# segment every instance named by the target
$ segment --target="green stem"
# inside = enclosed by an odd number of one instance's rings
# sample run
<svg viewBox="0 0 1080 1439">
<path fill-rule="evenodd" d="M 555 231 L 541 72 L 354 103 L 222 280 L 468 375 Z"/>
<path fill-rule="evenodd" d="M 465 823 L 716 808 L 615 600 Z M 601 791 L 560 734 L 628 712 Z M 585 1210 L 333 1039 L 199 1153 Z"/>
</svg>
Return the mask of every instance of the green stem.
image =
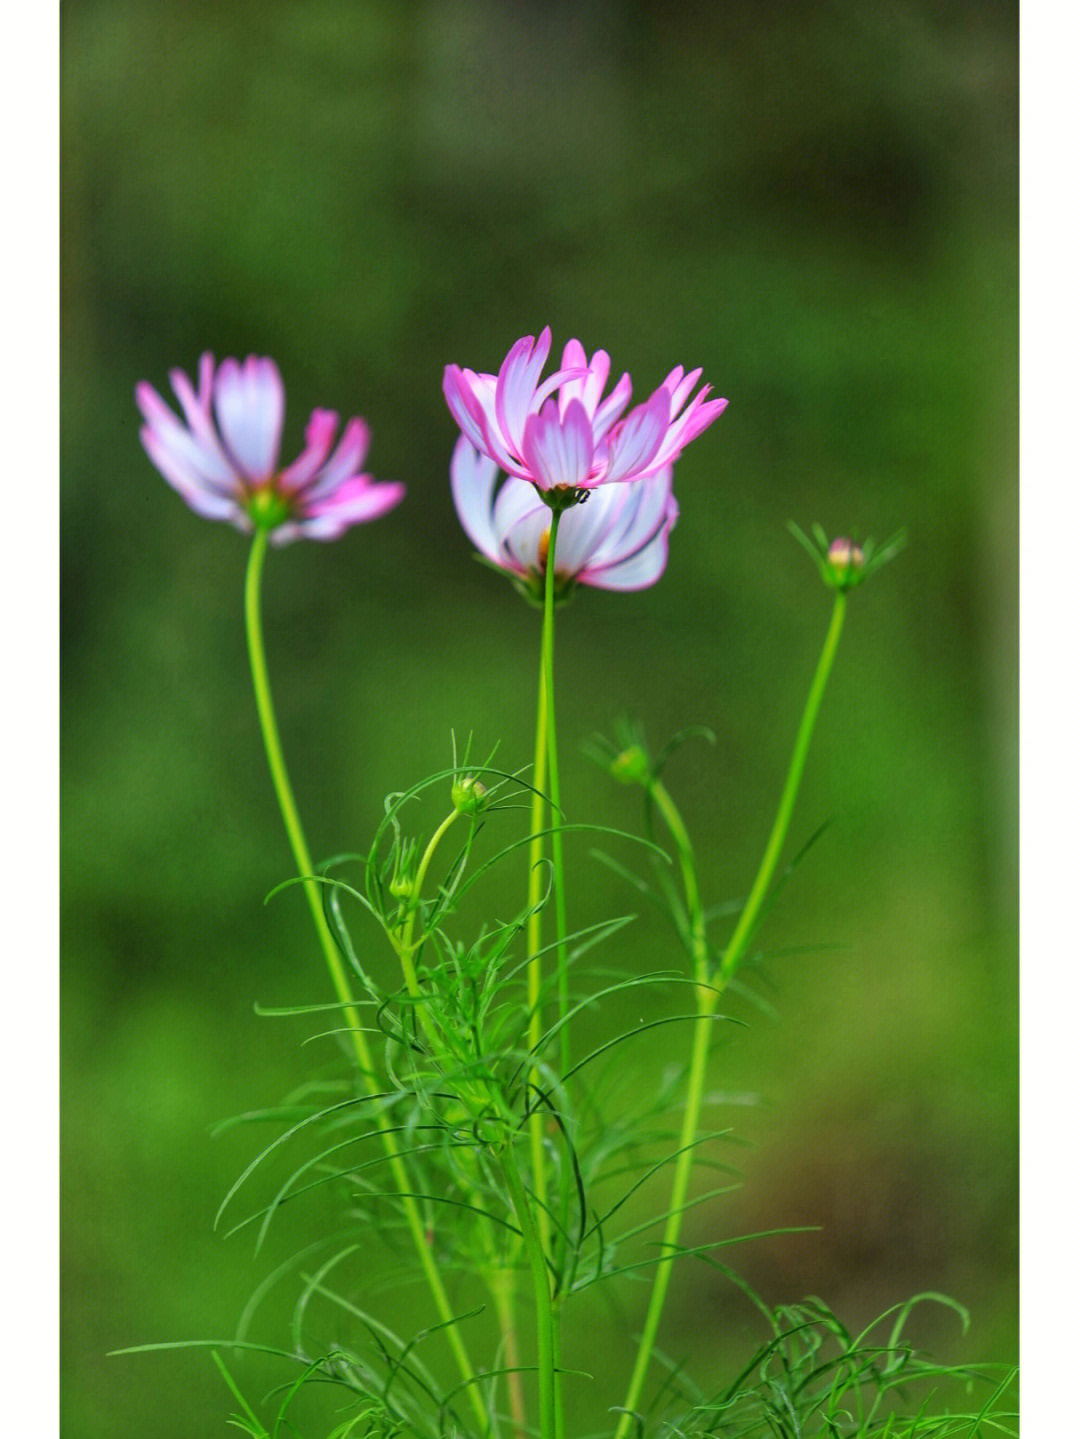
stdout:
<svg viewBox="0 0 1080 1439">
<path fill-rule="evenodd" d="M 555 1335 L 552 1298 L 545 1253 L 529 1201 L 511 1150 L 500 1162 L 523 1237 L 533 1282 L 537 1328 L 538 1376 L 540 1411 L 540 1439 L 558 1439 L 562 1427 L 556 1417 Z"/>
<path fill-rule="evenodd" d="M 568 964 L 566 944 L 567 928 L 564 866 L 563 862 L 561 801 L 557 749 L 554 688 L 554 585 L 556 549 L 560 512 L 554 511 L 552 515 L 545 574 L 545 597 L 543 642 L 543 663 L 545 682 L 549 786 L 551 806 L 551 835 L 556 922 L 558 999 L 560 1020 L 565 1020 L 570 1008 Z M 560 1028 L 560 1063 L 563 1074 L 571 1068 L 569 1025 L 563 1023 Z"/>
<path fill-rule="evenodd" d="M 782 852 L 804 769 L 811 738 L 837 648 L 846 609 L 846 594 L 838 589 L 828 632 L 808 694 L 778 810 L 755 882 L 721 961 L 714 986 L 709 989 L 709 958 L 704 915 L 689 836 L 679 812 L 662 784 L 654 779 L 649 790 L 669 829 L 678 850 L 690 922 L 694 977 L 699 984 L 686 1103 L 666 1225 L 661 1247 L 666 1258 L 657 1265 L 653 1288 L 625 1404 L 615 1430 L 615 1439 L 625 1439 L 643 1388 L 661 1320 L 691 1174 L 706 1075 L 711 1025 L 720 994 L 734 973 L 747 948 Z"/>
<path fill-rule="evenodd" d="M 526 940 L 529 959 L 527 970 L 527 997 L 529 1009 L 529 1045 L 532 1052 L 538 1052 L 544 1030 L 542 995 L 542 963 L 540 953 L 542 938 L 542 920 L 541 901 L 543 878 L 546 767 L 548 751 L 545 652 L 542 644 L 541 652 L 531 814 L 531 840 L 529 851 L 528 908 Z M 538 1219 L 542 1244 L 546 1253 L 550 1243 L 550 1220 L 546 1207 L 546 1159 L 544 1143 L 544 1116 L 539 1106 L 532 1111 L 529 1123 L 530 1147 L 534 1191 L 538 1197 Z M 539 1083 L 539 1072 L 533 1067 L 529 1082 Z"/>
<path fill-rule="evenodd" d="M 847 594 L 837 589 L 830 625 L 812 682 L 796 739 L 787 777 L 774 822 L 757 876 L 735 929 L 721 959 L 719 976 L 722 985 L 732 977 L 748 946 L 779 861 L 797 796 L 815 724 L 838 645 L 846 610 Z"/>
<path fill-rule="evenodd" d="M 698 1011 L 693 1030 L 691 1059 L 685 1105 L 666 1223 L 661 1243 L 661 1259 L 654 1272 L 653 1286 L 626 1398 L 615 1432 L 616 1439 L 623 1439 L 631 1425 L 647 1375 L 665 1303 L 693 1165 L 694 1147 L 703 1099 L 712 1023 L 719 996 L 714 988 L 709 988 L 709 959 L 704 910 L 701 902 L 692 847 L 684 822 L 668 792 L 659 780 L 653 780 L 648 788 L 673 837 L 679 857 L 690 924 L 690 938 Z"/>
<path fill-rule="evenodd" d="M 373 1095 L 380 1092 L 371 1057 L 341 957 L 323 911 L 319 884 L 312 878 L 314 870 L 286 768 L 274 712 L 263 640 L 260 602 L 262 573 L 268 544 L 268 531 L 261 529 L 256 534 L 249 560 L 245 584 L 245 621 L 256 705 L 271 776 L 293 855 L 300 873 L 305 877 L 304 888 L 322 950 L 348 1026 L 352 1048 L 366 1089 Z M 463 1381 L 467 1384 L 470 1401 L 483 1435 L 490 1432 L 490 1420 L 475 1382 L 474 1370 L 460 1335 L 415 1200 L 406 1196 L 402 1201 L 410 1233 L 452 1353 Z M 376 1106 L 375 1117 L 399 1192 L 411 1188 L 386 1112 Z"/>
<path fill-rule="evenodd" d="M 416 916 L 420 906 L 423 885 L 430 862 L 439 843 L 459 815 L 459 811 L 455 808 L 442 822 L 431 837 L 420 862 L 413 882 L 407 917 L 402 927 L 400 936 L 395 936 L 391 931 L 391 939 L 398 954 L 409 994 L 415 1000 L 420 1000 L 421 996 L 415 970 L 414 951 L 423 942 L 423 938 L 414 946 L 413 939 Z"/>
<path fill-rule="evenodd" d="M 563 856 L 561 800 L 557 752 L 554 677 L 554 586 L 556 570 L 556 553 L 560 512 L 553 510 L 545 566 L 545 596 L 542 644 L 549 780 L 551 837 L 556 934 L 556 966 L 559 1021 L 560 1071 L 564 1076 L 571 1069 L 570 1026 L 565 1021 L 570 1009 L 565 876 Z M 562 1275 L 566 1265 L 572 1178 L 569 1157 L 565 1155 L 559 1170 L 559 1227 L 555 1259 L 556 1271 Z M 560 1375 L 556 1364 L 554 1374 L 557 1439 L 562 1439 L 563 1415 Z M 561 1305 L 553 1308 L 553 1342 L 558 1352 Z"/>
<path fill-rule="evenodd" d="M 506 1267 L 488 1275 L 488 1287 L 492 1297 L 498 1321 L 506 1370 L 506 1381 L 511 1417 L 516 1439 L 527 1439 L 527 1420 L 517 1335 L 516 1312 L 516 1271 Z"/>
</svg>

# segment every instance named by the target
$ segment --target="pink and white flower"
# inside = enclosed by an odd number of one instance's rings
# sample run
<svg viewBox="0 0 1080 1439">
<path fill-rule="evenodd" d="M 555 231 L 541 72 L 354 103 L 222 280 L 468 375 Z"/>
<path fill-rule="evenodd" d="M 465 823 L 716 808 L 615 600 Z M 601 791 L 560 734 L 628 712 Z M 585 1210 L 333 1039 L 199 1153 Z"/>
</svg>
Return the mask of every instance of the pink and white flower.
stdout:
<svg viewBox="0 0 1080 1439">
<path fill-rule="evenodd" d="M 678 517 L 670 465 L 633 484 L 598 488 L 587 500 L 564 511 L 560 516 L 555 555 L 555 585 L 560 594 L 577 583 L 613 590 L 640 590 L 658 581 L 667 563 L 669 534 Z M 456 443 L 451 465 L 451 491 L 462 526 L 485 560 L 510 574 L 527 597 L 538 600 L 543 593 L 553 512 L 533 488 L 506 480 L 500 485 L 499 467 L 462 435 Z"/>
<path fill-rule="evenodd" d="M 154 465 L 193 510 L 208 518 L 228 521 L 247 534 L 258 528 L 269 530 L 271 542 L 280 545 L 301 537 L 322 540 L 338 538 L 349 526 L 376 518 L 397 504 L 405 494 L 402 483 L 375 483 L 361 468 L 369 444 L 369 430 L 362 418 L 349 419 L 335 448 L 339 416 L 330 410 L 315 409 L 307 426 L 305 451 L 284 469 L 277 468 L 286 399 L 280 373 L 272 359 L 249 356 L 243 363 L 228 357 L 218 367 L 208 352 L 200 358 L 197 390 L 181 370 L 170 371 L 170 380 L 183 414 L 183 422 L 146 381 L 136 386 L 136 400 L 145 422 L 139 435 Z"/>
<path fill-rule="evenodd" d="M 541 384 L 540 377 L 551 346 L 551 329 L 545 328 L 538 340 L 528 335 L 513 345 L 496 376 L 448 365 L 444 372 L 444 393 L 453 417 L 473 447 L 510 475 L 530 481 L 540 492 L 572 492 L 611 483 L 643 480 L 664 470 L 676 460 L 684 447 L 726 408 L 726 399 L 707 399 L 711 386 L 705 385 L 691 398 L 702 372 L 676 367 L 648 400 L 622 417 L 631 395 L 630 375 L 624 373 L 607 398 L 602 397 L 610 372 L 610 356 L 598 349 L 590 360 L 579 340 L 570 340 L 564 348 L 561 368 Z"/>
</svg>

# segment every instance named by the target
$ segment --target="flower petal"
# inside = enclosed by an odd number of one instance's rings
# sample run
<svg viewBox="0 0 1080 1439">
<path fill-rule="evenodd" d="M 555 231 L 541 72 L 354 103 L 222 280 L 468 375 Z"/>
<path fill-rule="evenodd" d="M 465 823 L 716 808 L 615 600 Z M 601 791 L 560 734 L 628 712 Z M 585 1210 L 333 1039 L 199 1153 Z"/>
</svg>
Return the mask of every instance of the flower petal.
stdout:
<svg viewBox="0 0 1080 1439">
<path fill-rule="evenodd" d="M 670 412 L 668 392 L 660 387 L 646 403 L 635 408 L 612 432 L 609 438 L 610 447 L 604 480 L 608 482 L 627 481 L 639 477 L 659 450 L 666 434 Z"/>
<path fill-rule="evenodd" d="M 562 487 L 576 488 L 588 485 L 594 447 L 590 421 L 581 402 L 574 399 L 567 407 L 565 416 L 561 421 L 555 401 L 548 401 L 538 414 L 530 416 L 525 427 L 522 451 L 531 479 L 541 490 Z"/>
<path fill-rule="evenodd" d="M 537 341 L 531 336 L 523 337 L 512 346 L 499 370 L 495 393 L 495 414 L 502 436 L 510 449 L 520 454 L 525 423 L 531 411 L 531 402 L 550 349 L 552 331 L 546 326 Z"/>
<path fill-rule="evenodd" d="M 512 524 L 502 536 L 500 562 L 505 567 L 522 574 L 543 574 L 548 551 L 547 540 L 550 530 L 552 516 L 549 507 L 541 502 L 532 507 Z M 556 569 L 561 572 L 561 567 L 556 556 Z"/>
<path fill-rule="evenodd" d="M 332 446 L 339 422 L 337 412 L 317 408 L 312 414 L 305 431 L 305 450 L 279 474 L 278 483 L 283 490 L 292 493 L 306 486 L 326 460 Z"/>
<path fill-rule="evenodd" d="M 628 485 L 601 487 L 601 493 L 612 493 L 624 497 L 623 504 L 613 512 L 611 521 L 601 543 L 594 547 L 589 566 L 604 566 L 621 562 L 632 557 L 655 537 L 656 532 L 667 522 L 671 493 L 672 471 L 669 465 L 657 474 Z"/>
<path fill-rule="evenodd" d="M 672 495 L 668 503 L 665 521 L 648 543 L 631 556 L 608 566 L 599 566 L 584 570 L 577 576 L 580 583 L 617 591 L 631 591 L 645 588 L 655 583 L 665 571 L 668 555 L 668 536 L 678 517 L 678 507 Z"/>
<path fill-rule="evenodd" d="M 277 462 L 285 403 L 283 383 L 276 365 L 272 360 L 249 356 L 242 366 L 235 359 L 226 359 L 218 369 L 213 392 L 214 407 L 221 435 L 229 454 L 247 480 L 256 484 L 271 478 Z"/>
<path fill-rule="evenodd" d="M 195 512 L 209 519 L 232 519 L 243 510 L 232 497 L 207 484 L 204 479 L 179 457 L 175 449 L 167 443 L 157 429 L 147 425 L 140 430 L 140 438 L 152 462 L 166 480 Z"/>
<path fill-rule="evenodd" d="M 338 486 L 357 475 L 366 455 L 370 439 L 370 432 L 365 422 L 360 417 L 353 417 L 345 425 L 341 438 L 333 455 L 309 481 L 301 497 L 305 509 L 310 509 L 313 501 L 320 501 L 331 496 Z"/>
<path fill-rule="evenodd" d="M 493 521 L 493 509 L 499 470 L 494 461 L 476 449 L 466 435 L 461 435 L 456 443 L 451 462 L 450 472 L 452 496 L 459 519 L 470 540 L 483 555 L 494 563 L 500 563 L 499 545 Z"/>
<path fill-rule="evenodd" d="M 232 495 L 238 487 L 238 476 L 228 462 L 215 438 L 205 444 L 182 424 L 175 414 L 148 383 L 140 382 L 136 387 L 136 402 L 147 423 L 147 429 L 155 434 L 158 450 L 170 455 L 175 465 L 186 468 L 193 482 L 225 495 Z"/>
<path fill-rule="evenodd" d="M 592 563 L 595 554 L 606 545 L 613 526 L 617 527 L 627 498 L 633 493 L 633 487 L 599 485 L 590 490 L 586 501 L 564 511 L 561 516 L 557 535 L 555 561 L 557 573 L 571 576 Z"/>
<path fill-rule="evenodd" d="M 334 492 L 310 508 L 301 519 L 295 522 L 296 535 L 280 535 L 277 528 L 271 534 L 278 544 L 296 537 L 324 540 L 335 539 L 350 526 L 377 518 L 398 504 L 405 495 L 405 485 L 398 483 L 375 483 L 366 474 L 351 478 L 337 487 Z"/>
</svg>

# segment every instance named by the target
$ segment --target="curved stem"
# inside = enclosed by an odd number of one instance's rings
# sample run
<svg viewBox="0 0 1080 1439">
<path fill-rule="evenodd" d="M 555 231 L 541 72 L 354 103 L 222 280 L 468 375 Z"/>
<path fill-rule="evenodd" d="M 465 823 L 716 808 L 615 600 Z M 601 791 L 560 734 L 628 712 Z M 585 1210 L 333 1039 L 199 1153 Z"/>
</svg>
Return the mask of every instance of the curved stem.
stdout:
<svg viewBox="0 0 1080 1439">
<path fill-rule="evenodd" d="M 260 598 L 262 572 L 268 544 L 268 531 L 258 530 L 252 546 L 245 583 L 245 621 L 256 705 L 271 776 L 294 859 L 305 881 L 303 886 L 326 963 L 348 1025 L 351 1045 L 365 1087 L 371 1095 L 379 1092 L 369 1047 L 360 1024 L 349 982 L 323 910 L 318 884 L 312 878 L 314 870 L 287 771 L 274 712 L 262 632 Z M 426 1236 L 424 1224 L 415 1200 L 404 1196 L 402 1203 L 412 1240 L 461 1377 L 467 1385 L 473 1411 L 483 1434 L 490 1433 L 490 1420 L 477 1387 L 474 1370 L 457 1327 L 449 1300 Z M 375 1117 L 398 1190 L 405 1193 L 411 1186 L 385 1111 L 376 1106 Z"/>
<path fill-rule="evenodd" d="M 831 621 L 803 712 L 778 810 L 756 879 L 721 961 L 714 986 L 709 989 L 709 958 L 704 917 L 689 836 L 679 812 L 661 782 L 653 780 L 649 790 L 669 829 L 678 851 L 691 927 L 691 945 L 697 992 L 698 1014 L 694 1028 L 687 1094 L 667 1221 L 662 1241 L 662 1252 L 670 1257 L 659 1262 L 626 1400 L 615 1430 L 615 1439 L 625 1439 L 644 1385 L 663 1310 L 691 1174 L 707 1066 L 710 1031 L 719 996 L 745 954 L 773 878 L 787 833 L 806 762 L 808 749 L 839 640 L 846 609 L 846 593 L 837 590 Z"/>
<path fill-rule="evenodd" d="M 430 862 L 439 843 L 460 813 L 455 807 L 442 822 L 431 837 L 420 862 L 413 883 L 407 918 L 402 926 L 400 938 L 391 932 L 391 940 L 398 954 L 409 994 L 415 1000 L 419 1000 L 421 996 L 415 970 L 414 951 L 422 945 L 424 937 L 414 946 L 413 939 L 416 915 L 420 905 L 423 885 Z"/>
<path fill-rule="evenodd" d="M 847 594 L 837 589 L 829 628 L 812 682 L 796 739 L 787 777 L 774 822 L 757 876 L 735 929 L 721 959 L 719 976 L 722 983 L 730 979 L 746 951 L 777 866 L 793 811 L 805 765 L 810 742 L 838 644 L 846 611 Z"/>
</svg>

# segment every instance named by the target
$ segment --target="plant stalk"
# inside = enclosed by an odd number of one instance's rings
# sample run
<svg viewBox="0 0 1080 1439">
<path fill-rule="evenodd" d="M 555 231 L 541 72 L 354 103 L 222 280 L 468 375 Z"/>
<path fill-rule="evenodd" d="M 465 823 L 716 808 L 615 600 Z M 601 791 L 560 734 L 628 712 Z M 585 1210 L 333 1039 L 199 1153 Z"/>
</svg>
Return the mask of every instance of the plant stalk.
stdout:
<svg viewBox="0 0 1080 1439">
<path fill-rule="evenodd" d="M 369 1049 L 341 957 L 325 916 L 318 885 L 312 877 L 314 869 L 287 771 L 272 700 L 261 621 L 261 580 L 268 543 L 268 531 L 261 529 L 256 534 L 249 559 L 245 583 L 245 620 L 256 706 L 273 785 L 296 865 L 305 878 L 303 886 L 326 963 L 349 1029 L 351 1045 L 364 1084 L 370 1094 L 380 1093 Z M 454 1318 L 453 1311 L 426 1236 L 424 1224 L 414 1198 L 404 1197 L 402 1202 L 413 1243 L 461 1378 L 467 1386 L 470 1402 L 483 1435 L 490 1433 L 490 1420 L 475 1381 L 475 1373 Z M 410 1189 L 407 1173 L 384 1111 L 376 1106 L 375 1117 L 398 1191 L 404 1193 Z"/>
<path fill-rule="evenodd" d="M 722 958 L 711 988 L 704 914 L 689 835 L 673 801 L 659 780 L 650 781 L 649 790 L 671 833 L 678 851 L 691 927 L 691 944 L 698 1012 L 695 1022 L 685 1108 L 662 1251 L 667 1256 L 658 1264 L 626 1401 L 616 1426 L 614 1439 L 625 1439 L 643 1389 L 664 1306 L 690 1178 L 705 1083 L 712 1020 L 720 995 L 745 955 L 776 870 L 793 813 L 815 724 L 837 649 L 846 611 L 846 592 L 837 589 L 830 624 L 805 705 L 776 816 L 755 881 Z"/>
</svg>

